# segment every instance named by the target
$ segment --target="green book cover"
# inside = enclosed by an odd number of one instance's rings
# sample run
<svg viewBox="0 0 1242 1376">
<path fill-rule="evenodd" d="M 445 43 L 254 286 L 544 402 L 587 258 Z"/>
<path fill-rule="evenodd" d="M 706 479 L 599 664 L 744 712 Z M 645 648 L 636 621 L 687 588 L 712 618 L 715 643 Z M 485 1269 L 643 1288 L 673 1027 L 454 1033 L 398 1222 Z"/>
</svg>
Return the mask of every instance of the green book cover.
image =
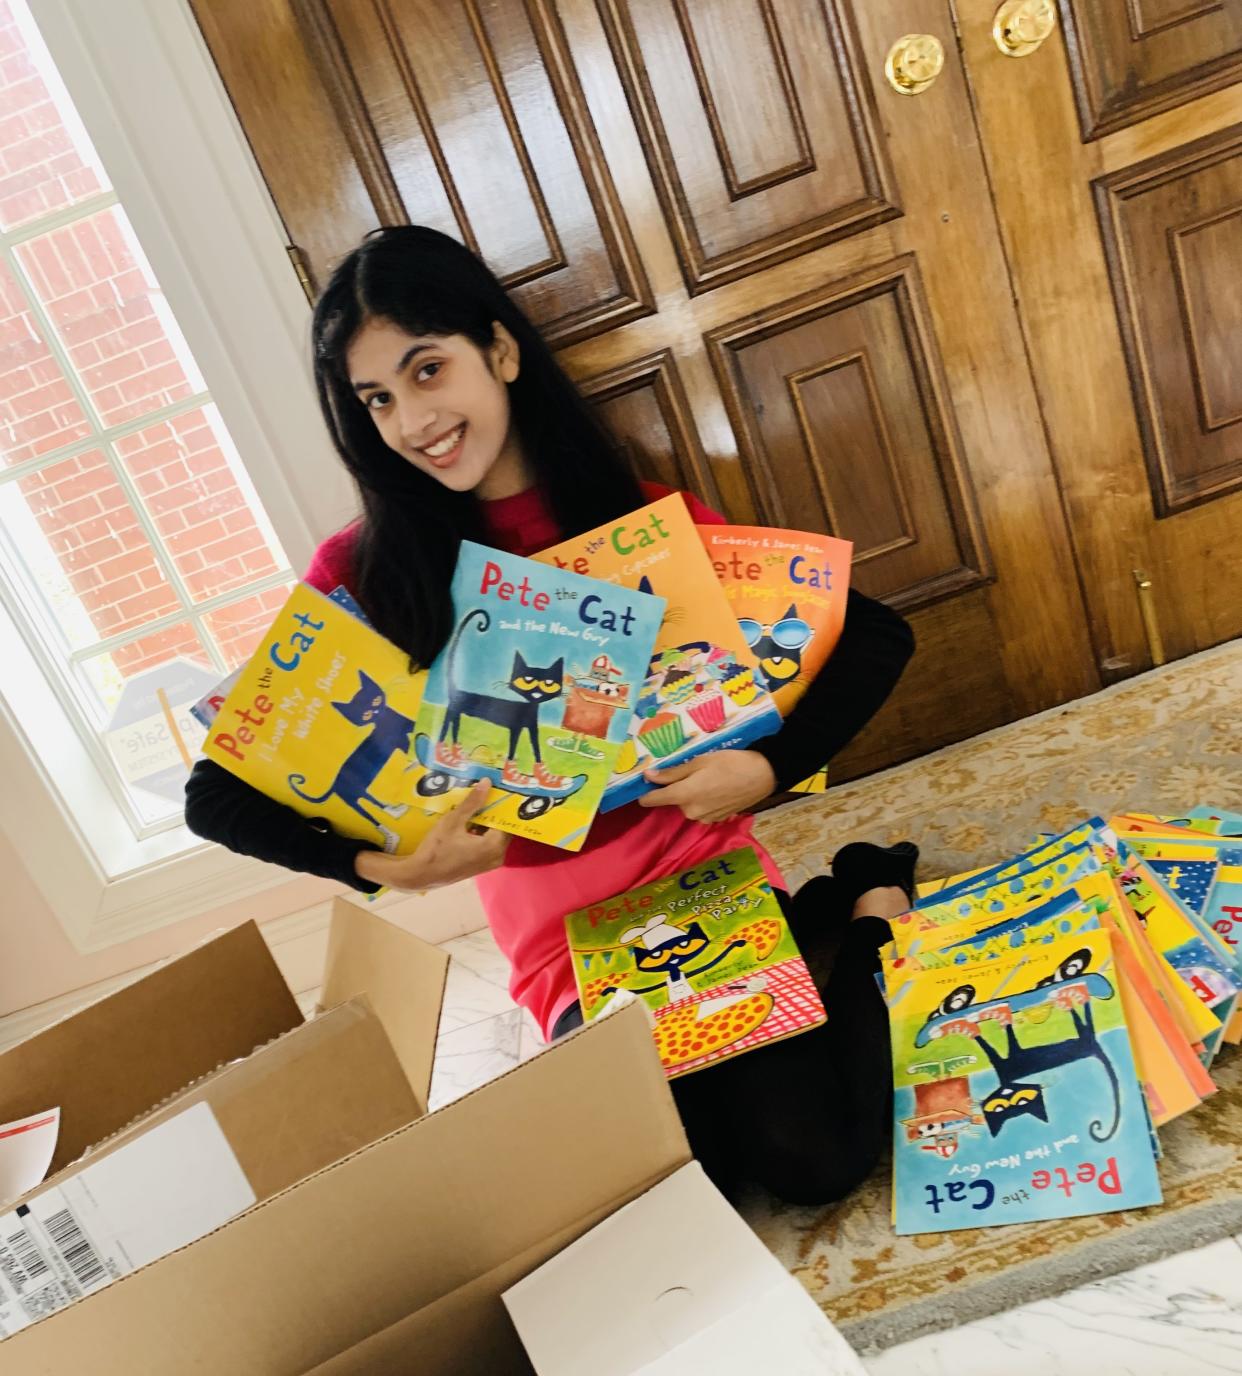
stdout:
<svg viewBox="0 0 1242 1376">
<path fill-rule="evenodd" d="M 655 1042 L 667 1074 L 673 1078 L 825 1022 L 825 1011 L 778 901 L 753 848 L 744 847 L 573 913 L 566 918 L 567 934 L 584 1017 L 590 1021 L 627 994 L 642 997 L 655 1012 Z"/>
</svg>

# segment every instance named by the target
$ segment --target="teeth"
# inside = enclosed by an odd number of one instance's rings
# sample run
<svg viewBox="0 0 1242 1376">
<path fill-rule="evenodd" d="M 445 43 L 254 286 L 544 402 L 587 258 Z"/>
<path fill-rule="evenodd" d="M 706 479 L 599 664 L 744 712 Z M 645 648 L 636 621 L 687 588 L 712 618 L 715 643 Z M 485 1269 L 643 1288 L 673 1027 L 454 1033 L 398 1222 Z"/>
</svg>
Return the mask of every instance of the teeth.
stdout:
<svg viewBox="0 0 1242 1376">
<path fill-rule="evenodd" d="M 459 440 L 464 427 L 464 422 L 442 439 L 431 446 L 425 447 L 422 452 L 433 458 L 441 457 L 450 452 L 455 447 Z"/>
</svg>

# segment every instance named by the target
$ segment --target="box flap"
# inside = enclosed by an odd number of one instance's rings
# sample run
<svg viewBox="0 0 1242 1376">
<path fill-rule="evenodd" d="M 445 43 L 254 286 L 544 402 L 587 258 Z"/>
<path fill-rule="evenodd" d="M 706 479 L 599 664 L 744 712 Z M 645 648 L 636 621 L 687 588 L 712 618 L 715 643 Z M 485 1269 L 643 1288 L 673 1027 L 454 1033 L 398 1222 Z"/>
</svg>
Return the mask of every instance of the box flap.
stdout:
<svg viewBox="0 0 1242 1376">
<path fill-rule="evenodd" d="M 89 1359 L 92 1376 L 132 1376 L 132 1372 L 262 1371 L 265 1376 L 297 1376 L 466 1285 L 543 1240 L 633 1198 L 690 1158 L 686 1140 L 652 1041 L 648 1011 L 638 1003 L 581 1030 L 520 1067 L 248 1212 L 215 1233 L 8 1339 L 3 1356 L 25 1376 L 59 1376 Z M 493 1315 L 502 1309 L 498 1288 L 488 1301 Z"/>
<path fill-rule="evenodd" d="M 507 1291 L 503 1298 L 538 1376 L 673 1376 L 707 1370 L 722 1376 L 750 1376 L 758 1369 L 792 1376 L 865 1376 L 862 1364 L 807 1293 L 763 1245 L 693 1161 L 614 1214 Z"/>
<path fill-rule="evenodd" d="M 56 1171 L 188 1083 L 301 1023 L 303 1018 L 254 921 L 222 935 L 0 1054 L 0 1122 L 21 1118 L 56 1104 L 62 1108 L 61 1132 L 50 1170 Z"/>
<path fill-rule="evenodd" d="M 363 997 L 348 1001 L 196 1081 L 23 1196 L 27 1199 L 109 1156 L 197 1104 L 207 1103 L 257 1198 L 263 1200 L 418 1118 L 422 1114 L 377 1016 Z"/>
<path fill-rule="evenodd" d="M 334 901 L 320 1005 L 326 1009 L 358 994 L 366 994 L 385 1029 L 424 1114 L 427 1109 L 436 1038 L 449 961 L 447 953 L 395 925 L 373 910 L 344 897 Z"/>
</svg>

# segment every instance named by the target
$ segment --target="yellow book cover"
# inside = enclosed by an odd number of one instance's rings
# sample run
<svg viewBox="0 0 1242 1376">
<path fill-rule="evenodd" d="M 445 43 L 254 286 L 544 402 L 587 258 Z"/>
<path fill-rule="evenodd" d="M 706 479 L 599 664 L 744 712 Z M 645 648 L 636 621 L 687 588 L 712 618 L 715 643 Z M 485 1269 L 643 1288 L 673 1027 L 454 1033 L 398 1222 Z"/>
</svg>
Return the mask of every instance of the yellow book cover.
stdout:
<svg viewBox="0 0 1242 1376">
<path fill-rule="evenodd" d="M 423 693 L 425 673 L 410 674 L 406 655 L 344 608 L 305 583 L 297 585 L 230 690 L 211 725 L 204 744 L 204 754 L 269 797 L 310 818 L 323 818 L 336 833 L 373 842 L 392 852 L 411 852 L 447 804 L 417 797 L 411 756 L 412 734 Z"/>
<path fill-rule="evenodd" d="M 635 800 L 655 787 L 643 778 L 645 769 L 677 765 L 716 749 L 742 749 L 779 729 L 781 719 L 710 562 L 682 496 L 674 493 L 611 523 L 533 555 L 535 561 L 666 599 L 666 610 L 637 703 L 629 739 L 618 758 L 600 810 L 607 811 Z"/>
<path fill-rule="evenodd" d="M 914 942 L 943 944 L 961 932 L 968 933 L 982 925 L 993 925 L 1011 918 L 1064 893 L 1080 878 L 1100 868 L 1100 861 L 1086 846 L 1054 857 L 1038 867 L 1002 881 L 996 881 L 979 888 L 962 890 L 943 898 L 933 894 L 928 900 L 920 899 L 918 907 L 890 922 L 894 943 L 901 954 L 908 954 Z"/>
</svg>

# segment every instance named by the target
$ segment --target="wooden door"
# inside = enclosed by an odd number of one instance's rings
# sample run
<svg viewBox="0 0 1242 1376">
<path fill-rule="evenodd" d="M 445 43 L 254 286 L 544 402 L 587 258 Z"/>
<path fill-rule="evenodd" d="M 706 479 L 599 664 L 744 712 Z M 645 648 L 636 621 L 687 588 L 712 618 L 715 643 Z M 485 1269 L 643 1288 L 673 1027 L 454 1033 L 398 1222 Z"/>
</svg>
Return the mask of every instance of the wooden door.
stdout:
<svg viewBox="0 0 1242 1376">
<path fill-rule="evenodd" d="M 1026 58 L 1004 57 L 992 38 L 993 0 L 958 0 L 961 30 L 1029 348 L 1082 575 L 1098 659 L 1107 680 L 1149 666 L 1157 636 L 1171 659 L 1242 634 L 1242 71 L 1242 0 L 1061 0 L 1062 29 Z M 1135 573 L 1149 581 L 1151 620 L 1146 627 Z"/>
<path fill-rule="evenodd" d="M 1078 583 L 985 172 L 948 0 L 284 0 L 197 0 L 198 18 L 291 236 L 318 278 L 376 222 L 422 221 L 457 235 L 482 253 L 520 299 L 648 474 L 695 490 L 736 519 L 833 532 L 855 541 L 854 583 L 906 612 L 918 633 L 919 651 L 891 706 L 833 770 L 837 779 L 872 769 L 1093 690 L 1098 682 Z M 943 41 L 945 70 L 922 95 L 898 94 L 883 77 L 890 46 L 912 31 Z"/>
</svg>

